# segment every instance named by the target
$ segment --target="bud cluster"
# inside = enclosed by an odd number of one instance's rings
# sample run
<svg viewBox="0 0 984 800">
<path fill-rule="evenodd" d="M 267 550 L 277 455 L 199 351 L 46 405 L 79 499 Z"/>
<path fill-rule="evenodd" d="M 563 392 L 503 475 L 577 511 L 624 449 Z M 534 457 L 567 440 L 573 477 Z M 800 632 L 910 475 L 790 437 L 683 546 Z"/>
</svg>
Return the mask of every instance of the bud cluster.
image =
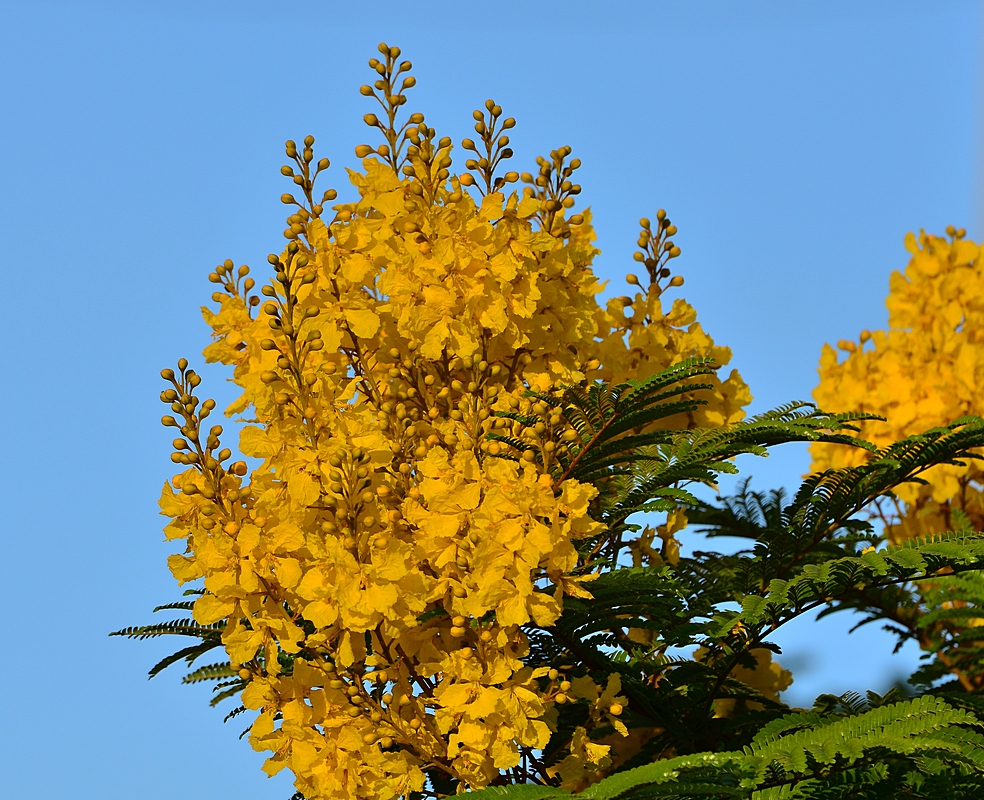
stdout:
<svg viewBox="0 0 984 800">
<path fill-rule="evenodd" d="M 466 159 L 465 165 L 467 169 L 477 173 L 485 185 L 478 190 L 484 195 L 502 190 L 507 184 L 516 182 L 520 176 L 515 172 L 508 172 L 499 178 L 494 175 L 501 162 L 513 156 L 513 150 L 509 147 L 510 139 L 504 132 L 515 127 L 516 121 L 511 117 L 500 120 L 502 108 L 489 98 L 485 104 L 485 113 L 478 109 L 473 112 L 475 122 L 474 129 L 481 139 L 481 151 L 472 139 L 467 138 L 462 141 L 463 148 L 474 153 L 478 157 Z M 466 186 L 475 185 L 474 178 L 468 173 L 461 175 L 461 185 Z"/>
<path fill-rule="evenodd" d="M 574 198 L 581 192 L 581 185 L 572 182 L 573 173 L 581 166 L 581 161 L 577 158 L 567 161 L 572 151 L 568 145 L 551 151 L 549 159 L 540 156 L 536 159 L 539 169 L 536 177 L 526 171 L 520 176 L 523 183 L 528 184 L 524 189 L 524 196 L 537 200 L 539 207 L 536 215 L 544 231 L 558 234 L 563 239 L 571 236 L 569 225 L 583 225 L 583 216 L 579 214 L 573 215 L 568 222 L 564 222 L 564 213 L 573 207 L 576 202 Z"/>
<path fill-rule="evenodd" d="M 580 435 L 565 415 L 562 398 L 530 392 L 527 398 L 508 397 L 511 410 L 495 412 L 495 418 L 484 448 L 490 454 L 504 459 L 533 464 L 551 475 L 558 484 L 564 481 L 574 465 L 583 445 Z M 589 370 L 596 363 L 587 365 Z"/>
<path fill-rule="evenodd" d="M 363 96 L 374 97 L 381 106 L 385 119 L 381 120 L 374 114 L 365 115 L 364 120 L 367 125 L 381 131 L 387 143 L 374 147 L 362 144 L 356 147 L 355 152 L 360 159 L 373 154 L 379 155 L 397 172 L 404 162 L 403 149 L 414 127 L 424 122 L 424 116 L 418 113 L 412 114 L 408 120 L 398 127 L 396 122 L 399 110 L 407 101 L 406 90 L 416 85 L 416 79 L 408 74 L 397 84 L 399 77 L 413 68 L 410 61 L 397 62 L 401 53 L 400 48 L 380 43 L 377 48 L 383 59 L 369 59 L 369 67 L 380 76 L 372 85 L 363 85 L 359 90 Z"/>
<path fill-rule="evenodd" d="M 320 158 L 315 165 L 313 148 L 315 141 L 314 136 L 308 134 L 303 141 L 303 148 L 299 153 L 295 141 L 287 140 L 285 144 L 286 155 L 294 162 L 300 173 L 295 173 L 294 168 L 288 165 L 281 166 L 281 174 L 291 179 L 303 192 L 303 201 L 298 201 L 293 194 L 286 193 L 281 196 L 282 203 L 298 209 L 286 218 L 288 226 L 283 233 L 287 240 L 296 240 L 302 236 L 307 236 L 307 227 L 311 220 L 320 218 L 324 211 L 324 203 L 337 199 L 337 192 L 333 189 L 329 189 L 324 192 L 320 200 L 315 201 L 314 187 L 318 176 L 330 167 L 329 158 Z"/>
<path fill-rule="evenodd" d="M 428 208 L 436 202 L 439 189 L 443 188 L 450 176 L 452 140 L 448 137 L 437 139 L 435 130 L 423 124 L 421 116 L 421 123 L 415 127 L 409 128 L 407 134 L 410 144 L 407 149 L 407 164 L 402 167 L 402 174 L 412 179 L 408 192 L 413 196 L 422 198 L 422 204 L 411 200 L 408 204 L 408 209 Z M 460 202 L 461 197 L 460 192 L 448 196 L 448 203 Z M 429 248 L 421 251 L 427 253 Z"/>
<path fill-rule="evenodd" d="M 275 402 L 281 406 L 292 405 L 310 421 L 315 417 L 313 387 L 317 382 L 317 376 L 306 367 L 308 354 L 318 352 L 324 347 L 321 331 L 312 325 L 321 312 L 317 305 L 309 303 L 302 308 L 299 292 L 315 282 L 316 274 L 307 252 L 295 241 L 290 241 L 283 256 L 269 255 L 268 260 L 275 272 L 275 279 L 262 287 L 262 294 L 270 299 L 263 305 L 262 310 L 273 338 L 265 338 L 260 341 L 260 349 L 276 355 L 276 369 L 264 370 L 260 376 L 261 381 L 275 391 Z"/>
<path fill-rule="evenodd" d="M 671 238 L 677 233 L 677 227 L 671 223 L 664 210 L 660 208 L 657 212 L 657 225 L 654 233 L 650 219 L 644 217 L 640 221 L 641 231 L 637 243 L 639 249 L 634 255 L 635 261 L 645 264 L 650 280 L 651 286 L 655 287 L 657 294 L 661 293 L 665 286 L 679 287 L 685 283 L 681 275 L 671 277 L 671 272 L 667 265 L 668 261 L 679 256 L 681 251 Z M 629 274 L 627 283 L 638 285 L 638 277 Z"/>
<path fill-rule="evenodd" d="M 217 506 L 209 505 L 210 511 L 203 511 L 204 517 L 201 521 L 201 527 L 207 530 L 215 526 L 214 514 L 218 513 L 235 526 L 231 505 L 240 499 L 238 478 L 247 474 L 247 464 L 238 460 L 227 467 L 223 464 L 231 459 L 232 453 L 229 448 L 221 448 L 220 437 L 223 431 L 222 425 L 215 425 L 210 428 L 207 436 L 203 436 L 203 422 L 215 408 L 216 402 L 210 398 L 202 401 L 192 392 L 201 382 L 200 376 L 188 367 L 187 359 L 178 360 L 178 373 L 171 369 L 162 370 L 161 375 L 172 387 L 161 392 L 160 400 L 170 405 L 171 411 L 180 416 L 180 421 L 171 415 L 164 416 L 161 421 L 164 426 L 177 428 L 181 436 L 173 440 L 172 462 L 194 468 L 203 478 L 203 482 L 180 481 L 183 495 L 199 495 Z"/>
<path fill-rule="evenodd" d="M 227 298 L 232 297 L 241 299 L 249 310 L 260 304 L 260 299 L 255 296 L 250 296 L 249 292 L 255 287 L 256 283 L 252 277 L 247 277 L 251 269 L 245 264 L 236 269 L 233 261 L 227 259 L 208 275 L 209 282 L 221 284 L 223 291 L 213 293 L 212 300 L 220 303 Z"/>
</svg>

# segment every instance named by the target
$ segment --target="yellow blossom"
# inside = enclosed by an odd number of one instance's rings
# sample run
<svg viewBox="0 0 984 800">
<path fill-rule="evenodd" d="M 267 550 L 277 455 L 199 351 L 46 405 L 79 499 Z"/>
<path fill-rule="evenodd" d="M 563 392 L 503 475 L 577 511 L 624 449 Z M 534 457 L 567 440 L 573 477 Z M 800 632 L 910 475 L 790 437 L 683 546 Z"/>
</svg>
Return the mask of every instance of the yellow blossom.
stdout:
<svg viewBox="0 0 984 800">
<path fill-rule="evenodd" d="M 255 749 L 270 752 L 266 772 L 290 769 L 308 800 L 389 799 L 422 790 L 429 769 L 477 789 L 547 745 L 555 729 L 555 705 L 568 699 L 523 663 L 531 648 L 524 626 L 550 627 L 562 613 L 565 596 L 590 597 L 590 574 L 579 574 L 578 542 L 603 532 L 590 513 L 597 489 L 551 473 L 549 457 L 567 442 L 568 423 L 548 417 L 525 433 L 541 455 L 488 441 L 488 434 L 512 423 L 496 414 L 533 411 L 525 392 L 602 379 L 644 378 L 688 358 L 707 355 L 723 366 L 731 356 L 702 330 L 693 308 L 680 298 L 664 309 L 662 272 L 627 305 L 598 305 L 602 286 L 590 266 L 597 252 L 588 210 L 568 217 L 574 187 L 558 200 L 504 190 L 516 177 L 488 175 L 481 197 L 464 190 L 475 180 L 449 174 L 451 141 L 440 140 L 420 119 L 412 128 L 387 128 L 385 148 L 360 147 L 362 169 L 349 172 L 355 199 L 328 209 L 313 196 L 313 138 L 286 146 L 307 201 L 284 197 L 291 206 L 285 249 L 269 258 L 273 276 L 257 296 L 247 269 L 225 265 L 213 273 L 219 307 L 203 313 L 215 336 L 204 357 L 232 367 L 232 379 L 242 393 L 226 413 L 249 415 L 238 448 L 255 466 L 234 469 L 220 447 L 221 427 L 206 432 L 186 362 L 163 397 L 184 421 L 174 423 L 187 439 L 174 460 L 189 467 L 165 486 L 160 510 L 171 519 L 166 536 L 188 544 L 168 562 L 178 581 L 204 580 L 193 616 L 202 624 L 224 622 L 223 642 L 234 664 L 251 664 L 242 703 L 258 713 L 249 738 Z M 739 420 L 751 395 L 736 371 L 701 394 L 707 403 L 685 417 L 665 420 L 667 428 L 718 425 Z M 610 766 L 608 748 L 579 726 L 558 774 L 570 786 Z M 624 731 L 617 682 L 599 693 L 592 719 Z M 395 47 L 374 67 L 386 82 L 396 78 Z M 675 517 L 663 541 L 686 522 Z"/>
<path fill-rule="evenodd" d="M 904 272 L 893 271 L 886 303 L 889 311 L 888 330 L 862 332 L 858 343 L 842 342 L 840 346 L 848 355 L 841 361 L 833 347 L 825 345 L 820 362 L 820 382 L 813 394 L 822 408 L 843 408 L 885 416 L 886 422 L 864 422 L 861 435 L 880 446 L 967 415 L 984 413 L 979 388 L 984 380 L 984 270 L 980 247 L 954 231 L 948 239 L 920 232 L 919 238 L 910 233 L 904 242 L 912 257 Z M 966 512 L 974 529 L 984 529 L 984 501 L 979 488 L 983 474 L 979 462 L 970 460 L 964 465 L 938 465 L 921 474 L 927 485 L 911 483 L 897 488 L 898 508 L 882 506 L 890 537 L 894 541 L 957 527 L 954 510 Z M 833 444 L 812 444 L 813 471 L 862 464 L 865 451 Z"/>
</svg>

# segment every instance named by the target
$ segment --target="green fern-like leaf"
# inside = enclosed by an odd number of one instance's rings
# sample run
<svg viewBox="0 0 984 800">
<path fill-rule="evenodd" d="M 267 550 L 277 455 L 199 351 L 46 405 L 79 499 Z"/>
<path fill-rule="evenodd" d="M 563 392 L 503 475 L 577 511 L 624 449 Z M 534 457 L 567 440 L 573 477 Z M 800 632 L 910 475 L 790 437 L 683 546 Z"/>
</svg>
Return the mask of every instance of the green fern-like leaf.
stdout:
<svg viewBox="0 0 984 800">
<path fill-rule="evenodd" d="M 108 634 L 112 636 L 122 636 L 140 640 L 167 635 L 175 635 L 190 636 L 202 638 L 217 638 L 225 626 L 221 623 L 203 626 L 188 618 L 141 626 L 132 626 Z"/>
<path fill-rule="evenodd" d="M 216 681 L 237 675 L 231 668 L 228 662 L 220 662 L 200 667 L 189 673 L 182 678 L 182 683 L 188 684 L 211 680 Z M 243 682 L 237 681 L 242 686 Z"/>
</svg>

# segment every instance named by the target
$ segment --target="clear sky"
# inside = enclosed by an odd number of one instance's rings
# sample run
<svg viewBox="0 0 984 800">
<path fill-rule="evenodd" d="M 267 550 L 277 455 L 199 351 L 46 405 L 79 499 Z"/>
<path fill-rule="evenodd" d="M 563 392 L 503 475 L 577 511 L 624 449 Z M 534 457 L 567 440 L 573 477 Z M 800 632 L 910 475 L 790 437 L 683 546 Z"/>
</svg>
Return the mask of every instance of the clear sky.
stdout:
<svg viewBox="0 0 984 800">
<path fill-rule="evenodd" d="M 621 295 L 641 217 L 665 206 L 677 227 L 686 297 L 753 389 L 755 411 L 811 395 L 821 344 L 883 326 L 889 273 L 906 265 L 903 234 L 921 227 L 940 234 L 950 222 L 981 236 L 982 8 L 978 2 L 518 2 L 470 3 L 42 0 L 0 0 L 0 265 L 6 292 L 0 317 L 4 457 L 0 485 L 3 720 L 0 730 L 0 782 L 7 797 L 142 800 L 187 797 L 285 800 L 292 793 L 285 775 L 267 782 L 235 722 L 224 726 L 203 691 L 179 686 L 178 673 L 147 681 L 144 674 L 168 646 L 106 638 L 107 631 L 149 620 L 152 606 L 176 597 L 155 502 L 170 473 L 169 436 L 160 425 L 159 370 L 184 354 L 198 369 L 207 334 L 197 309 L 212 293 L 205 275 L 226 257 L 259 268 L 282 244 L 283 141 L 313 133 L 334 166 L 328 180 L 346 196 L 345 166 L 357 163 L 352 149 L 369 135 L 360 117 L 373 108 L 358 93 L 379 40 L 401 46 L 419 78 L 410 106 L 456 142 L 470 133 L 471 112 L 491 96 L 515 119 L 515 169 L 530 169 L 536 156 L 567 143 L 582 160 L 583 200 L 593 207 L 602 253 L 596 268 Z M 886 677 L 909 672 L 911 652 L 892 659 L 890 639 L 845 637 L 849 619 L 794 625 L 781 641 L 800 672 L 789 698 L 802 703 L 821 690 L 885 688 Z M 752 487 L 793 486 L 809 464 L 802 447 L 740 465 L 757 475 Z M 221 401 L 231 397 L 221 371 L 205 369 L 206 388 Z M 808 645 L 822 657 L 806 662 Z"/>
</svg>

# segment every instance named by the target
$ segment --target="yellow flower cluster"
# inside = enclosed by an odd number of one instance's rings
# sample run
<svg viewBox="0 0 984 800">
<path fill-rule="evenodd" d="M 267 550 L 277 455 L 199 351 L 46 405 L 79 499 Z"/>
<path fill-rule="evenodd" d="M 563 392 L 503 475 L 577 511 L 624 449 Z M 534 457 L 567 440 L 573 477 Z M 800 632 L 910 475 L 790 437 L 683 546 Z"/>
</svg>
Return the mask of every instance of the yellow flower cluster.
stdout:
<svg viewBox="0 0 984 800">
<path fill-rule="evenodd" d="M 984 414 L 980 388 L 984 383 L 984 263 L 980 246 L 964 238 L 964 231 L 949 228 L 947 237 L 908 234 L 905 245 L 913 256 L 904 273 L 892 273 L 888 300 L 889 320 L 888 331 L 862 332 L 859 342 L 842 341 L 837 346 L 848 355 L 842 362 L 829 344 L 824 347 L 820 363 L 820 382 L 813 396 L 821 408 L 857 410 L 886 417 L 887 421 L 864 422 L 861 435 L 881 446 L 969 414 Z M 975 529 L 984 529 L 984 499 L 980 490 L 982 475 L 980 463 L 971 461 L 965 466 L 939 465 L 922 474 L 928 485 L 908 484 L 896 489 L 899 505 L 887 519 L 890 538 L 897 540 L 958 527 L 955 511 L 966 513 Z M 811 444 L 814 471 L 864 463 L 865 451 L 836 444 Z"/>
<path fill-rule="evenodd" d="M 265 771 L 292 770 L 299 790 L 309 799 L 398 798 L 446 779 L 474 789 L 510 772 L 517 781 L 548 772 L 536 759 L 554 732 L 557 703 L 587 703 L 589 724 L 577 730 L 558 775 L 573 782 L 604 765 L 608 746 L 591 743 L 592 726 L 615 724 L 625 699 L 556 668 L 526 666 L 530 643 L 523 626 L 549 627 L 562 611 L 564 595 L 588 596 L 576 544 L 602 532 L 590 512 L 596 488 L 556 474 L 557 459 L 578 436 L 557 411 L 524 395 L 597 378 L 644 377 L 688 357 L 709 355 L 724 365 L 731 353 L 714 345 L 681 299 L 664 315 L 654 241 L 668 253 L 665 214 L 639 259 L 656 271 L 648 290 L 600 308 L 589 213 L 566 216 L 574 191 L 567 148 L 555 151 L 523 194 L 499 192 L 516 174 L 489 178 L 476 199 L 468 190 L 475 178 L 450 176 L 450 140 L 437 140 L 418 114 L 399 131 L 368 114 L 366 123 L 383 129 L 389 144 L 362 154 L 364 171 L 349 173 L 359 199 L 336 205 L 330 223 L 312 194 L 313 179 L 329 162 L 314 162 L 312 137 L 286 148 L 301 171 L 283 168 L 308 197 L 288 220 L 286 250 L 269 258 L 275 277 L 256 298 L 248 269 L 226 262 L 212 274 L 219 311 L 203 310 L 216 339 L 205 351 L 206 360 L 231 365 L 242 395 L 226 413 L 251 415 L 238 449 L 258 464 L 252 471 L 220 447 L 221 425 L 205 432 L 201 423 L 215 405 L 192 394 L 200 379 L 182 361 L 162 397 L 182 419 L 163 419 L 181 431 L 173 460 L 188 467 L 165 485 L 161 504 L 168 538 L 187 540 L 186 552 L 170 557 L 170 569 L 181 583 L 203 579 L 204 591 L 193 612 L 200 624 L 225 622 L 223 641 L 244 685 L 242 704 L 259 712 L 250 734 L 254 748 L 271 752 Z M 700 413 L 667 424 L 706 425 L 737 421 L 751 396 L 736 371 L 709 391 Z M 373 60 L 389 107 L 401 105 L 393 80 L 410 67 L 396 64 L 399 50 L 382 46 L 383 61 Z M 494 129 L 501 110 L 489 101 L 487 123 L 476 111 L 478 133 Z M 486 437 L 494 432 L 525 438 L 530 448 L 516 449 Z M 527 427 L 496 414 L 510 410 L 539 418 Z"/>
</svg>

